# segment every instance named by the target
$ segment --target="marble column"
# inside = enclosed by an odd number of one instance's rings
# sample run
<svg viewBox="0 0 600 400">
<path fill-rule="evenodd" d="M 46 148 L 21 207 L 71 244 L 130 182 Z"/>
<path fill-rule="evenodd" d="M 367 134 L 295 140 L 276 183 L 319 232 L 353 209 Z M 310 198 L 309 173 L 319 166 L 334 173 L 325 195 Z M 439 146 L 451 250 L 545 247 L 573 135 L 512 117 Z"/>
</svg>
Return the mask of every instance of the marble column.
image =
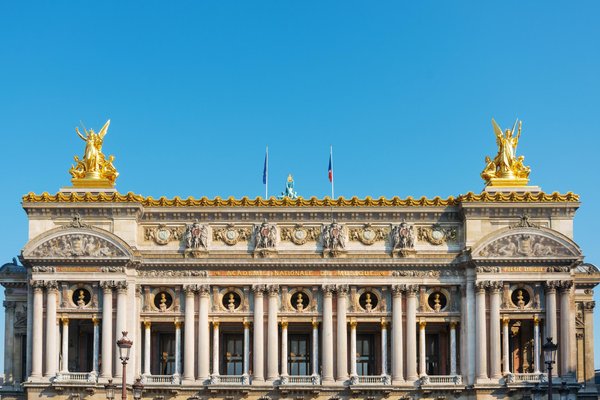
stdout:
<svg viewBox="0 0 600 400">
<path fill-rule="evenodd" d="M 357 347 L 356 338 L 357 322 L 354 318 L 350 322 L 350 376 L 353 381 L 357 375 Z"/>
<path fill-rule="evenodd" d="M 533 319 L 534 325 L 533 336 L 534 344 L 533 357 L 534 369 L 534 373 L 540 373 L 540 340 L 539 323 L 539 319 L 537 315 Z"/>
<path fill-rule="evenodd" d="M 586 301 L 581 305 L 583 306 L 584 320 L 584 346 L 585 350 L 584 363 L 586 387 L 590 387 L 593 388 L 595 384 L 594 346 L 594 315 L 595 301 Z"/>
<path fill-rule="evenodd" d="M 388 358 L 387 353 L 388 346 L 387 348 L 387 328 L 388 322 L 382 318 L 381 323 L 381 372 L 382 376 L 388 376 L 387 363 Z"/>
<path fill-rule="evenodd" d="M 495 380 L 499 380 L 502 376 L 501 371 L 501 342 L 500 335 L 501 331 L 500 324 L 500 314 L 501 292 L 503 288 L 503 282 L 492 282 L 491 284 L 489 329 L 490 349 L 490 377 Z"/>
<path fill-rule="evenodd" d="M 210 289 L 209 285 L 199 285 L 199 312 L 198 335 L 198 379 L 201 383 L 207 380 L 210 374 L 210 329 L 208 315 L 209 315 L 210 299 Z"/>
<path fill-rule="evenodd" d="M 181 374 L 181 322 L 177 320 L 174 322 L 175 330 L 175 370 L 174 375 L 178 378 Z"/>
<path fill-rule="evenodd" d="M 144 321 L 144 368 L 143 375 L 147 376 L 151 375 L 150 367 L 151 355 L 151 321 Z"/>
<path fill-rule="evenodd" d="M 335 287 L 332 285 L 323 285 L 323 310 L 322 333 L 322 383 L 329 383 L 333 382 L 333 322 L 333 315 L 332 298 Z"/>
<path fill-rule="evenodd" d="M 347 355 L 348 351 L 347 340 L 347 320 L 346 316 L 347 312 L 347 303 L 348 285 L 337 285 L 336 289 L 337 295 L 337 345 L 336 349 L 337 367 L 336 381 L 345 382 L 348 378 L 348 368 Z"/>
<path fill-rule="evenodd" d="M 570 341 L 572 340 L 570 332 L 570 319 L 571 313 L 570 300 L 571 290 L 573 283 L 572 281 L 562 281 L 560 291 L 560 340 L 559 351 L 560 375 L 565 379 L 571 374 L 570 367 L 571 348 Z M 575 335 L 573 332 L 573 338 Z"/>
<path fill-rule="evenodd" d="M 319 346 L 319 337 L 318 332 L 319 322 L 315 319 L 313 319 L 312 324 L 312 353 L 311 357 L 312 373 L 313 377 L 317 377 L 319 374 L 319 354 L 318 350 Z"/>
<path fill-rule="evenodd" d="M 418 285 L 408 285 L 407 288 L 406 311 L 406 366 L 407 380 L 413 382 L 418 379 L 417 364 L 416 318 L 417 299 Z"/>
<path fill-rule="evenodd" d="M 457 371 L 456 370 L 456 322 L 452 321 L 451 323 L 450 321 L 450 375 L 458 375 Z"/>
<path fill-rule="evenodd" d="M 50 378 L 55 377 L 57 370 L 57 304 L 58 286 L 56 281 L 50 281 L 45 283 L 47 287 L 46 316 L 46 366 L 45 377 Z"/>
<path fill-rule="evenodd" d="M 402 317 L 402 295 L 405 290 L 405 285 L 394 285 L 392 288 L 392 363 L 392 384 L 399 384 L 404 382 L 403 369 L 403 350 L 404 344 L 403 340 Z"/>
<path fill-rule="evenodd" d="M 267 342 L 268 346 L 267 353 L 267 380 L 271 382 L 275 381 L 279 376 L 279 367 L 278 363 L 279 353 L 278 326 L 277 322 L 279 301 L 278 297 L 279 293 L 279 285 L 269 285 L 268 290 L 268 309 L 267 326 L 268 330 L 267 335 Z"/>
<path fill-rule="evenodd" d="M 465 287 L 465 293 L 466 301 L 464 306 L 465 310 L 464 314 L 462 316 L 465 327 L 465 345 L 463 348 L 463 354 L 467 368 L 463 373 L 466 375 L 466 385 L 472 385 L 475 383 L 476 367 L 476 325 L 473 317 L 475 313 L 475 274 L 473 269 L 466 270 L 467 280 Z"/>
<path fill-rule="evenodd" d="M 68 373 L 68 359 L 69 337 L 69 320 L 66 316 L 61 319 L 62 325 L 62 348 L 61 352 L 62 356 L 62 363 L 60 373 Z"/>
<path fill-rule="evenodd" d="M 43 346 L 43 281 L 32 281 L 33 293 L 33 316 L 32 337 L 33 335 L 32 347 L 31 378 L 36 379 L 41 378 L 42 374 Z"/>
<path fill-rule="evenodd" d="M 92 317 L 93 327 L 93 341 L 94 339 L 93 348 L 93 372 L 97 378 L 99 371 L 99 363 L 100 341 L 100 320 L 96 317 Z"/>
<path fill-rule="evenodd" d="M 112 294 L 113 282 L 105 281 L 101 283 L 103 290 L 102 317 L 102 350 L 101 348 L 102 359 L 101 372 L 100 376 L 103 380 L 112 379 L 112 365 L 113 343 L 113 301 Z"/>
<path fill-rule="evenodd" d="M 183 379 L 184 383 L 190 383 L 194 381 L 195 377 L 194 369 L 195 344 L 195 296 L 196 288 L 193 284 L 184 286 L 185 298 L 184 337 L 184 345 L 185 353 L 184 358 Z"/>
<path fill-rule="evenodd" d="M 219 376 L 220 374 L 219 362 L 220 354 L 219 331 L 220 322 L 216 320 L 213 320 L 213 340 L 212 353 L 213 357 L 212 362 L 213 366 L 212 367 L 212 376 Z"/>
<path fill-rule="evenodd" d="M 249 377 L 249 364 L 250 342 L 250 323 L 248 320 L 244 320 L 243 325 L 244 332 L 243 365 L 243 372 L 244 380 L 247 384 Z"/>
<path fill-rule="evenodd" d="M 4 301 L 5 311 L 5 342 L 4 355 L 5 353 L 4 361 L 5 363 L 4 368 L 5 372 L 4 381 L 4 385 L 14 384 L 16 382 L 15 375 L 15 361 L 21 358 L 19 353 L 17 358 L 15 355 L 14 331 L 15 315 L 16 303 L 13 301 Z"/>
<path fill-rule="evenodd" d="M 254 327 L 253 344 L 254 342 L 253 351 L 253 376 L 252 383 L 260 383 L 264 382 L 264 305 L 263 294 L 265 290 L 265 285 L 253 285 L 254 299 Z"/>
<path fill-rule="evenodd" d="M 117 284 L 117 300 L 116 321 L 115 332 L 118 341 L 122 336 L 122 332 L 127 330 L 127 312 L 128 304 L 127 300 L 128 290 L 128 283 L 125 281 L 119 281 Z M 117 361 L 117 365 L 114 370 L 115 372 L 114 376 L 117 378 L 122 378 L 122 368 L 120 368 Z M 119 360 L 119 356 L 120 356 L 118 347 L 114 344 L 114 354 L 115 360 Z"/>
<path fill-rule="evenodd" d="M 426 327 L 426 321 L 420 321 L 419 324 L 419 375 L 422 377 L 427 375 L 426 364 L 426 331 L 425 333 Z"/>
<path fill-rule="evenodd" d="M 475 284 L 476 290 L 476 333 L 475 337 L 476 345 L 476 377 L 477 381 L 486 380 L 488 379 L 487 366 L 487 348 L 486 309 L 486 289 L 489 285 L 489 282 L 478 282 Z"/>
<path fill-rule="evenodd" d="M 288 375 L 288 322 L 284 320 L 285 321 L 281 321 L 281 377 L 285 379 Z"/>
<path fill-rule="evenodd" d="M 508 317 L 503 317 L 502 322 L 503 336 L 502 340 L 503 362 L 503 374 L 506 375 L 510 373 L 510 366 L 509 343 L 509 321 Z"/>
<path fill-rule="evenodd" d="M 546 299 L 546 338 L 551 337 L 554 343 L 557 343 L 558 338 L 557 325 L 556 292 L 559 282 L 555 281 L 549 281 L 545 283 Z M 553 377 L 558 375 L 558 365 L 553 368 L 552 373 Z M 544 339 L 544 344 L 546 341 Z"/>
</svg>

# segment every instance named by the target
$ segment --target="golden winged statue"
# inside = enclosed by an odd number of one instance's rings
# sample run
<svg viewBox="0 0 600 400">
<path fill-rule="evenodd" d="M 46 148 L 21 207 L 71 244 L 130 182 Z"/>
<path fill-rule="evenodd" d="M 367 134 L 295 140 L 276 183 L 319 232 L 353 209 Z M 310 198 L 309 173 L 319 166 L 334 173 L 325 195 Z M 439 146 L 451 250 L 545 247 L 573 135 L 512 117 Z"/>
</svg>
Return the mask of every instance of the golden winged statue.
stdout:
<svg viewBox="0 0 600 400">
<path fill-rule="evenodd" d="M 103 141 L 110 124 L 110 118 L 97 134 L 92 128 L 88 130 L 83 127 L 85 135 L 81 133 L 78 128 L 75 128 L 77 134 L 86 144 L 84 152 L 83 159 L 81 159 L 77 156 L 74 157 L 75 163 L 69 171 L 72 176 L 72 182 L 75 187 L 98 188 L 110 188 L 114 187 L 118 173 L 113 164 L 114 158 L 111 154 L 107 159 L 102 152 Z"/>
<path fill-rule="evenodd" d="M 517 120 L 512 129 L 507 129 L 503 131 L 493 118 L 492 123 L 496 137 L 496 143 L 498 147 L 498 152 L 494 159 L 487 156 L 485 160 L 486 165 L 480 176 L 486 181 L 486 185 L 503 187 L 526 186 L 529 180 L 530 168 L 523 165 L 524 156 L 516 157 L 516 152 L 522 129 L 522 121 Z M 518 124 L 518 130 L 516 136 L 515 133 Z"/>
</svg>

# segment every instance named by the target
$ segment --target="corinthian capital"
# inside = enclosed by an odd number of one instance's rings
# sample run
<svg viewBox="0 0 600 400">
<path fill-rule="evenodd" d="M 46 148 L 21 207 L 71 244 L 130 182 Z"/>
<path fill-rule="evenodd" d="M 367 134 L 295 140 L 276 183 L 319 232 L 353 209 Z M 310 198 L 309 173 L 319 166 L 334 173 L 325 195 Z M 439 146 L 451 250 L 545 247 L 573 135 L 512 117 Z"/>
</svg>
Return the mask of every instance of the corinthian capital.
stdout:
<svg viewBox="0 0 600 400">
<path fill-rule="evenodd" d="M 554 293 L 559 286 L 560 288 L 560 281 L 548 281 L 544 283 L 544 286 L 547 293 Z"/>
<path fill-rule="evenodd" d="M 192 284 L 188 284 L 183 286 L 183 290 L 186 296 L 194 296 L 198 289 L 197 285 Z"/>
<path fill-rule="evenodd" d="M 336 290 L 338 297 L 343 297 L 347 296 L 349 290 L 349 286 L 346 284 L 339 284 L 337 285 L 336 286 Z"/>
<path fill-rule="evenodd" d="M 272 284 L 274 285 L 268 285 L 268 290 L 269 296 L 277 296 L 279 293 L 279 285 Z"/>
<path fill-rule="evenodd" d="M 196 286 L 199 293 L 200 297 L 209 297 L 210 293 L 210 286 L 207 284 L 200 284 Z"/>
<path fill-rule="evenodd" d="M 406 291 L 408 296 L 416 296 L 419 291 L 419 287 L 418 285 L 410 284 L 411 285 L 406 285 Z"/>
<path fill-rule="evenodd" d="M 322 286 L 322 290 L 325 297 L 331 297 L 333 293 L 336 289 L 335 285 L 329 284 Z"/>
<path fill-rule="evenodd" d="M 491 286 L 489 281 L 479 281 L 474 283 L 476 291 L 481 292 L 485 292 L 487 288 L 488 288 Z"/>
<path fill-rule="evenodd" d="M 495 293 L 499 293 L 503 288 L 503 282 L 501 281 L 492 281 L 488 284 L 491 286 L 489 286 L 492 292 Z"/>
<path fill-rule="evenodd" d="M 252 291 L 253 291 L 255 296 L 263 296 L 263 295 L 266 290 L 266 286 L 263 284 L 257 284 L 252 286 Z"/>
<path fill-rule="evenodd" d="M 55 280 L 48 280 L 50 281 L 45 281 L 45 286 L 48 291 L 58 291 L 58 282 Z"/>
<path fill-rule="evenodd" d="M 126 281 L 118 281 L 115 283 L 116 289 L 117 287 L 118 292 L 123 293 L 127 291 L 128 286 L 128 282 Z"/>
<path fill-rule="evenodd" d="M 397 297 L 402 295 L 406 290 L 406 285 L 402 284 L 395 284 L 397 285 L 392 285 L 392 293 L 393 297 Z"/>
<path fill-rule="evenodd" d="M 569 280 L 562 280 L 564 281 L 559 281 L 559 287 L 562 293 L 566 293 L 570 291 L 570 290 L 573 286 L 573 281 Z"/>
</svg>

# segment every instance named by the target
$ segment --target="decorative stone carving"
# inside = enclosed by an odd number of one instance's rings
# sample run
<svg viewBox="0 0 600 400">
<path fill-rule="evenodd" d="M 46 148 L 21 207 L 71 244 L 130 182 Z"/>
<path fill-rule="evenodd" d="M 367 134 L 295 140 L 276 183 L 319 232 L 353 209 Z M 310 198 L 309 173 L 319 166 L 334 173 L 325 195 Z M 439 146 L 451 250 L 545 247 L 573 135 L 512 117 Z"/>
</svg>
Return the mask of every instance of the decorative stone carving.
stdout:
<svg viewBox="0 0 600 400">
<path fill-rule="evenodd" d="M 208 272 L 205 270 L 142 270 L 138 272 L 139 276 L 144 277 L 208 277 Z"/>
<path fill-rule="evenodd" d="M 414 255 L 415 251 L 414 252 L 415 239 L 414 230 L 413 226 L 405 222 L 403 222 L 398 225 L 392 228 L 390 233 L 391 237 L 392 251 L 392 255 L 397 254 L 404 257 L 411 255 Z"/>
<path fill-rule="evenodd" d="M 184 255 L 187 257 L 191 256 L 196 257 L 207 254 L 209 229 L 207 225 L 201 224 L 197 221 L 187 226 L 183 236 L 185 247 Z"/>
<path fill-rule="evenodd" d="M 588 302 L 583 302 L 584 311 L 587 312 L 593 312 L 593 311 L 595 307 L 595 301 L 586 301 Z"/>
<path fill-rule="evenodd" d="M 489 244 L 479 251 L 479 255 L 483 257 L 539 257 L 562 256 L 575 256 L 570 250 L 557 241 L 544 236 L 527 233 L 504 236 L 503 237 Z"/>
<path fill-rule="evenodd" d="M 479 282 L 475 282 L 474 284 L 476 291 L 480 291 L 478 292 L 484 291 L 489 288 L 490 288 L 491 285 L 489 281 L 477 281 Z"/>
<path fill-rule="evenodd" d="M 417 233 L 419 241 L 426 241 L 431 244 L 437 246 L 441 245 L 447 242 L 456 240 L 457 236 L 457 227 L 444 227 L 439 224 L 435 224 L 430 227 L 418 227 Z"/>
<path fill-rule="evenodd" d="M 45 242 L 40 245 L 31 252 L 31 256 L 35 257 L 52 258 L 91 257 L 96 258 L 126 257 L 126 255 L 123 251 L 105 239 L 89 234 L 81 234 L 71 234 L 61 235 Z"/>
<path fill-rule="evenodd" d="M 102 267 L 101 270 L 104 273 L 124 273 L 126 270 L 126 268 L 122 266 L 104 266 L 106 267 Z"/>
<path fill-rule="evenodd" d="M 453 270 L 398 270 L 392 272 L 392 277 L 422 277 L 420 278 L 426 277 L 437 278 L 441 276 L 459 276 L 461 271 Z"/>
<path fill-rule="evenodd" d="M 56 268 L 55 267 L 45 266 L 33 266 L 32 268 L 32 272 L 37 273 L 54 273 L 56 272 Z"/>
<path fill-rule="evenodd" d="M 500 267 L 492 266 L 479 266 L 481 267 L 476 267 L 475 269 L 477 273 L 500 273 Z"/>
<path fill-rule="evenodd" d="M 518 228 L 539 228 L 539 225 L 531 223 L 529 220 L 529 215 L 525 214 L 521 216 L 519 223 L 510 226 L 511 229 Z"/>
<path fill-rule="evenodd" d="M 232 224 L 230 224 L 225 227 L 213 229 L 213 240 L 217 241 L 221 241 L 230 246 L 232 246 L 243 240 L 247 240 L 251 236 L 251 232 L 249 228 L 237 228 Z"/>
<path fill-rule="evenodd" d="M 273 284 L 274 285 L 269 285 L 268 284 L 267 289 L 269 296 L 277 296 L 279 293 L 279 285 Z"/>
<path fill-rule="evenodd" d="M 255 246 L 254 251 L 254 255 L 257 256 L 265 257 L 276 253 L 277 237 L 277 229 L 275 224 L 270 224 L 265 220 L 259 225 L 255 225 L 253 229 L 253 234 Z"/>
<path fill-rule="evenodd" d="M 323 256 L 329 255 L 336 257 L 340 255 L 345 253 L 345 249 L 347 233 L 345 227 L 334 220 L 331 224 L 323 226 L 322 230 Z"/>
<path fill-rule="evenodd" d="M 159 224 L 161 225 L 150 227 L 144 227 L 144 239 L 148 241 L 153 241 L 159 245 L 165 245 L 173 241 L 178 241 L 182 239 L 184 228 L 180 226 L 167 226 L 163 224 Z"/>
<path fill-rule="evenodd" d="M 321 227 L 305 227 L 299 223 L 295 227 L 285 227 L 281 228 L 280 238 L 284 241 L 290 241 L 297 245 L 302 245 L 310 241 L 317 241 L 321 232 Z"/>
<path fill-rule="evenodd" d="M 379 227 L 373 227 L 371 224 L 367 223 L 363 227 L 350 229 L 349 237 L 351 241 L 359 241 L 363 244 L 368 245 L 372 245 L 378 241 L 384 240 L 390 232 L 389 228 Z"/>
<path fill-rule="evenodd" d="M 408 296 L 416 296 L 419 291 L 419 285 L 406 285 L 406 291 Z"/>
<path fill-rule="evenodd" d="M 58 291 L 59 286 L 57 281 L 55 280 L 49 280 L 44 282 L 44 285 L 48 291 Z"/>
<path fill-rule="evenodd" d="M 402 284 L 395 284 L 397 285 L 392 285 L 392 293 L 393 297 L 401 296 L 406 290 L 406 285 Z"/>
<path fill-rule="evenodd" d="M 261 297 L 266 290 L 266 285 L 262 284 L 257 284 L 252 286 L 252 291 L 253 291 L 255 295 L 260 295 Z"/>
<path fill-rule="evenodd" d="M 322 288 L 324 296 L 326 296 L 331 297 L 333 293 L 336 289 L 336 286 L 332 284 L 325 284 L 327 285 L 323 285 Z"/>
</svg>

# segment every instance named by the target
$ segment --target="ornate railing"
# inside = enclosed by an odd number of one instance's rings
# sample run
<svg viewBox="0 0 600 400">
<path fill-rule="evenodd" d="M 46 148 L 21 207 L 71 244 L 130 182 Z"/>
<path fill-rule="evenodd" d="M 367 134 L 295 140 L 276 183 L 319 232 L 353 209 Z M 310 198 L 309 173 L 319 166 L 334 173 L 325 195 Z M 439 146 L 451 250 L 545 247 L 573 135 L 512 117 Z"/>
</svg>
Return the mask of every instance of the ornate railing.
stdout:
<svg viewBox="0 0 600 400">
<path fill-rule="evenodd" d="M 97 381 L 97 375 L 92 372 L 61 372 L 56 375 L 55 382 L 87 382 L 91 383 Z"/>
<path fill-rule="evenodd" d="M 142 381 L 146 384 L 179 384 L 180 382 L 179 376 L 175 375 L 146 375 L 142 377 Z"/>
<path fill-rule="evenodd" d="M 352 376 L 350 380 L 350 385 L 364 385 L 364 384 L 368 385 L 372 384 L 377 385 L 387 385 L 391 384 L 390 376 L 386 375 L 374 375 L 372 376 Z"/>
<path fill-rule="evenodd" d="M 319 375 L 310 375 L 306 376 L 304 375 L 291 375 L 289 376 L 282 376 L 280 381 L 282 385 L 318 385 L 321 383 L 321 379 Z"/>
<path fill-rule="evenodd" d="M 422 376 L 420 379 L 422 385 L 458 385 L 462 384 L 462 377 L 459 375 L 433 375 L 429 376 Z"/>
<path fill-rule="evenodd" d="M 538 373 L 512 373 L 506 374 L 504 379 L 507 384 L 516 383 L 532 383 L 547 382 L 547 374 L 536 372 Z"/>
<path fill-rule="evenodd" d="M 218 384 L 233 385 L 246 385 L 250 384 L 250 380 L 248 375 L 212 375 L 210 378 L 210 384 L 214 385 Z"/>
</svg>

